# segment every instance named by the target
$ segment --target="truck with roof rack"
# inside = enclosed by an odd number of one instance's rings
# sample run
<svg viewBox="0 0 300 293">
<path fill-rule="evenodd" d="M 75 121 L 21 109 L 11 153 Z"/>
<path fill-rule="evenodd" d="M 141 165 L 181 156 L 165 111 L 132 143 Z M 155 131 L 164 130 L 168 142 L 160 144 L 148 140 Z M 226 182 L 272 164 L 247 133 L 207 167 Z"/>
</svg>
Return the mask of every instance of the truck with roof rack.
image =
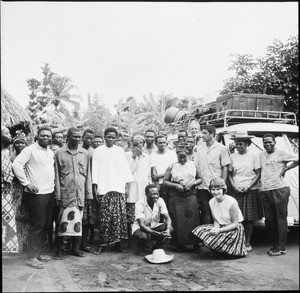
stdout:
<svg viewBox="0 0 300 293">
<path fill-rule="evenodd" d="M 171 107 L 166 111 L 165 122 L 170 130 L 174 130 L 182 127 L 189 129 L 190 122 L 194 120 L 199 122 L 200 126 L 207 124 L 215 125 L 217 130 L 217 140 L 225 145 L 230 153 L 234 151 L 234 142 L 228 138 L 238 130 L 247 131 L 249 135 L 255 135 L 248 149 L 258 153 L 264 150 L 262 143 L 262 138 L 265 133 L 272 133 L 276 138 L 276 147 L 299 154 L 299 129 L 297 122 L 296 115 L 292 112 L 284 112 L 284 96 L 253 94 L 234 94 L 217 97 L 216 101 L 209 103 L 190 112 L 181 110 Z M 288 226 L 299 226 L 299 166 L 286 172 L 285 179 L 291 190 L 291 194 L 288 206 Z M 259 224 L 263 223 L 262 220 Z"/>
</svg>

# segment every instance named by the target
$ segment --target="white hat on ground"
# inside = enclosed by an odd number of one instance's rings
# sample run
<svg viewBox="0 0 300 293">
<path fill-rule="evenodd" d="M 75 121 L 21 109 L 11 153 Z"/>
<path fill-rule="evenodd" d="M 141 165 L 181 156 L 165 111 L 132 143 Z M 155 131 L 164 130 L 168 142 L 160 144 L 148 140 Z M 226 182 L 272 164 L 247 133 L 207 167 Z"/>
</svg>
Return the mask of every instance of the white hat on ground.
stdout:
<svg viewBox="0 0 300 293">
<path fill-rule="evenodd" d="M 174 257 L 174 255 L 166 255 L 163 249 L 155 249 L 151 255 L 148 255 L 144 257 L 150 262 L 153 263 L 163 263 L 170 262 Z"/>
</svg>

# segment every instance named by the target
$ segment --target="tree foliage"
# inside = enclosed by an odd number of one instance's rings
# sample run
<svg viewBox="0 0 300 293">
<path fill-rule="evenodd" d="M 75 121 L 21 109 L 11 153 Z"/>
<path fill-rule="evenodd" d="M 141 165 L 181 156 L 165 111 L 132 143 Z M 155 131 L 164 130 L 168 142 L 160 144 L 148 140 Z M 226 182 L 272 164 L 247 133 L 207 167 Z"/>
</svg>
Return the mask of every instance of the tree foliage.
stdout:
<svg viewBox="0 0 300 293">
<path fill-rule="evenodd" d="M 83 125 L 85 127 L 91 128 L 91 129 L 95 131 L 96 134 L 103 134 L 104 129 L 111 124 L 112 118 L 112 116 L 109 111 L 105 106 L 102 101 L 99 97 L 97 93 L 96 93 L 92 99 L 89 93 L 88 96 L 88 108 L 85 112 L 83 119 L 85 121 Z"/>
<path fill-rule="evenodd" d="M 267 47 L 267 52 L 265 56 L 261 58 L 255 58 L 251 55 L 244 54 L 246 55 L 232 54 L 233 59 L 229 70 L 235 71 L 235 76 L 226 80 L 223 88 L 220 92 L 221 95 L 232 93 L 254 93 L 274 95 L 281 95 L 285 97 L 285 111 L 290 111 L 295 113 L 299 122 L 299 114 L 298 110 L 299 106 L 299 70 L 298 37 L 292 37 L 287 40 L 286 44 L 279 40 L 274 40 L 272 45 Z"/>
<path fill-rule="evenodd" d="M 80 103 L 81 97 L 75 95 L 70 92 L 75 88 L 71 83 L 71 81 L 68 77 L 60 76 L 52 71 L 48 63 L 46 63 L 41 67 L 42 73 L 42 78 L 40 81 L 34 78 L 28 79 L 26 84 L 31 92 L 29 95 L 30 99 L 28 109 L 31 116 L 36 125 L 47 123 L 53 126 L 64 126 L 68 127 L 77 125 L 81 117 L 81 105 Z M 69 106 L 73 107 L 72 111 Z"/>
<path fill-rule="evenodd" d="M 138 102 L 134 97 L 128 97 L 124 102 L 121 98 L 116 106 L 117 110 L 117 114 L 113 117 L 112 122 L 117 128 L 121 129 L 122 132 L 127 133 L 131 136 L 138 133 L 143 134 L 146 129 L 153 129 L 157 133 L 166 131 L 168 127 L 164 122 L 165 113 L 168 108 L 173 107 L 190 111 L 193 105 L 199 104 L 199 99 L 191 97 L 178 98 L 171 93 L 169 94 L 163 92 L 157 95 L 150 92 L 148 96 L 146 95 L 143 96 L 144 100 L 142 102 Z"/>
</svg>

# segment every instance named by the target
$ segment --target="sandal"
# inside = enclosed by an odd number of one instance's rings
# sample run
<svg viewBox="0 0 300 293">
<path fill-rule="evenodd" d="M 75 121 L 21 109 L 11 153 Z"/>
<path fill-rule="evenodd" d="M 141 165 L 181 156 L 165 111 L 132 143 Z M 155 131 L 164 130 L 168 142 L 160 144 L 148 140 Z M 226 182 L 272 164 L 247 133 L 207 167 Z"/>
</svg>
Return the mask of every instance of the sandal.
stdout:
<svg viewBox="0 0 300 293">
<path fill-rule="evenodd" d="M 50 261 L 51 259 L 51 257 L 47 255 L 40 255 L 40 257 L 36 258 L 40 261 Z"/>
<path fill-rule="evenodd" d="M 104 252 L 105 251 L 105 247 L 104 246 L 100 246 L 97 250 L 93 251 L 93 254 L 98 255 Z"/>
<path fill-rule="evenodd" d="M 244 245 L 246 246 L 246 248 L 247 252 L 251 252 L 253 250 L 251 245 L 249 244 Z"/>
<path fill-rule="evenodd" d="M 283 254 L 285 253 L 283 253 L 279 250 L 270 250 L 268 253 L 268 255 L 273 256 L 278 256 Z"/>
<path fill-rule="evenodd" d="M 93 248 L 92 248 L 88 246 L 86 247 L 82 248 L 84 247 L 80 248 L 80 250 L 90 253 L 93 253 L 94 252 Z"/>
<path fill-rule="evenodd" d="M 59 253 L 55 255 L 54 260 L 63 260 L 64 258 L 62 254 L 60 253 Z"/>
<path fill-rule="evenodd" d="M 78 251 L 72 251 L 70 254 L 74 256 L 80 257 L 84 257 L 86 256 L 82 253 Z"/>
<path fill-rule="evenodd" d="M 45 267 L 42 263 L 37 260 L 31 260 L 27 262 L 26 261 L 26 265 L 36 269 L 44 269 Z"/>
</svg>

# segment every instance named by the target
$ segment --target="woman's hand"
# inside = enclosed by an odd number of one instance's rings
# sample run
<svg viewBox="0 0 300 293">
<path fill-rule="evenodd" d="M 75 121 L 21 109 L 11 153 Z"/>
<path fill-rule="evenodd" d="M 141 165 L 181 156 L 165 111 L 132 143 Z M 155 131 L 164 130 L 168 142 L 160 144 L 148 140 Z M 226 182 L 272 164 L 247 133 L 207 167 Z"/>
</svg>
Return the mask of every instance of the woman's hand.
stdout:
<svg viewBox="0 0 300 293">
<path fill-rule="evenodd" d="M 210 232 L 212 234 L 216 235 L 222 232 L 219 230 L 222 228 L 214 227 L 213 227 Z"/>
<path fill-rule="evenodd" d="M 194 181 L 190 181 L 192 182 L 188 182 L 185 186 L 185 190 L 191 190 L 194 186 Z"/>
<path fill-rule="evenodd" d="M 132 158 L 135 159 L 135 158 L 140 156 L 142 153 L 142 146 L 136 146 L 138 147 L 134 147 L 132 150 Z"/>
<path fill-rule="evenodd" d="M 175 189 L 179 192 L 184 192 L 184 188 L 181 184 L 175 183 L 174 182 L 175 186 Z"/>
<path fill-rule="evenodd" d="M 233 188 L 236 193 L 239 193 L 244 192 L 236 186 L 234 185 L 232 185 Z"/>
<path fill-rule="evenodd" d="M 245 193 L 249 192 L 250 188 L 250 185 L 248 185 L 239 189 L 241 190 L 238 192 Z"/>
</svg>

